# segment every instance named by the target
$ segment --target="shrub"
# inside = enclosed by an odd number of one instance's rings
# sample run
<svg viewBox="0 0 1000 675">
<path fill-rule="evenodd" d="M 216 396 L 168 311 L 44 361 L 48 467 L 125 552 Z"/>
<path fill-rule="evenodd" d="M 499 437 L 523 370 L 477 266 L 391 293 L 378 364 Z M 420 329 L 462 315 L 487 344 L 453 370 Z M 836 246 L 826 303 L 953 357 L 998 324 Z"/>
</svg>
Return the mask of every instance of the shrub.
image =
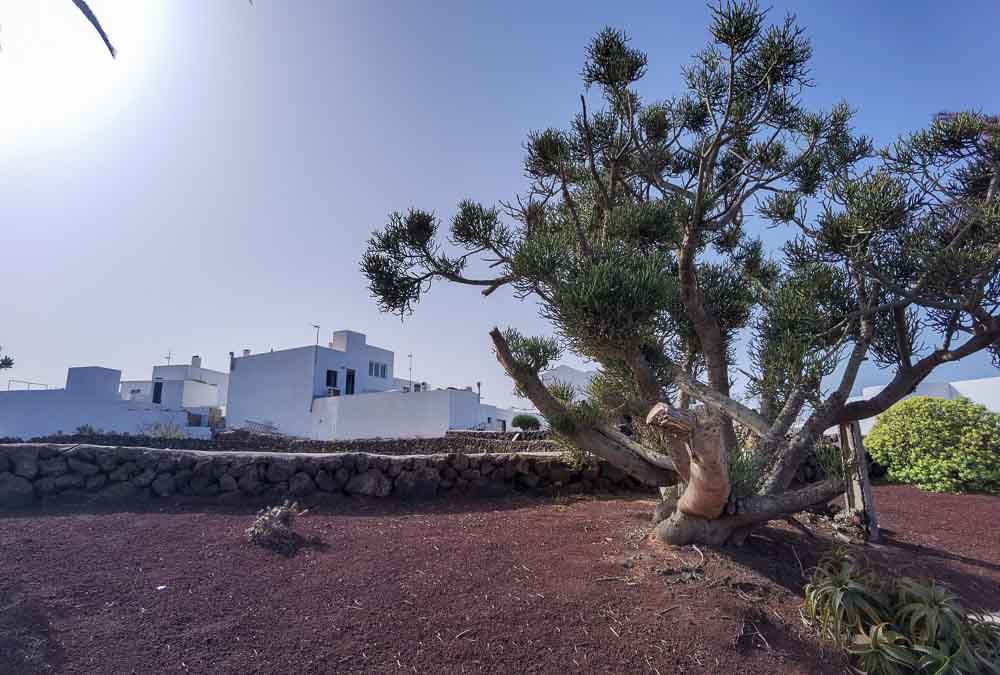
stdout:
<svg viewBox="0 0 1000 675">
<path fill-rule="evenodd" d="M 182 427 L 174 423 L 167 422 L 163 423 L 158 422 L 145 425 L 141 430 L 141 435 L 152 438 L 167 439 L 182 439 L 187 438 L 187 434 Z"/>
<path fill-rule="evenodd" d="M 875 426 L 865 439 L 866 446 L 874 460 L 887 468 L 890 479 L 935 491 L 1000 493 L 1000 415 L 966 399 L 947 400 L 928 397 L 913 397 L 897 404 L 880 416 Z"/>
<path fill-rule="evenodd" d="M 540 429 L 541 424 L 537 417 L 532 415 L 518 414 L 512 420 L 512 426 L 525 430 L 533 431 Z"/>
<path fill-rule="evenodd" d="M 731 497 L 738 498 L 753 495 L 758 493 L 766 474 L 767 464 L 766 458 L 749 450 L 738 447 L 729 452 L 728 461 L 728 471 Z"/>
<path fill-rule="evenodd" d="M 957 674 L 990 673 L 1000 674 L 1000 624 L 986 614 L 968 612 L 947 587 L 934 581 L 922 582 L 907 578 L 882 577 L 861 567 L 855 558 L 838 549 L 821 561 L 805 591 L 805 615 L 818 623 L 823 632 L 841 644 L 850 637 L 850 643 L 846 647 L 858 672 L 889 675 L 913 673 Z"/>
<path fill-rule="evenodd" d="M 89 424 L 84 424 L 77 427 L 75 431 L 76 435 L 87 436 L 92 436 L 97 434 L 97 430 L 93 426 Z"/>
<path fill-rule="evenodd" d="M 303 538 L 293 530 L 296 518 L 308 512 L 299 508 L 297 503 L 286 501 L 280 506 L 276 506 L 261 510 L 254 522 L 245 532 L 248 541 L 271 549 L 288 556 L 293 555 L 304 542 Z"/>
</svg>

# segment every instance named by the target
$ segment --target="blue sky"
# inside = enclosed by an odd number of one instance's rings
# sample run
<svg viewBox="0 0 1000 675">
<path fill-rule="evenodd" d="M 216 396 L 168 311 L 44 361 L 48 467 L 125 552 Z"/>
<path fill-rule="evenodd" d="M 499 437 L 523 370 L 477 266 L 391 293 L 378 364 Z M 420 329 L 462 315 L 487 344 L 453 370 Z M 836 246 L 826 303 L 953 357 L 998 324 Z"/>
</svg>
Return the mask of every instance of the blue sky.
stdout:
<svg viewBox="0 0 1000 675">
<path fill-rule="evenodd" d="M 378 313 L 357 266 L 368 235 L 391 211 L 416 206 L 449 218 L 459 199 L 508 200 L 526 185 L 521 175 L 522 142 L 528 130 L 566 124 L 577 110 L 584 45 L 605 24 L 626 29 L 650 58 L 649 74 L 640 89 L 653 99 L 680 93 L 680 68 L 705 42 L 709 11 L 701 2 L 613 3 L 338 2 L 90 0 L 120 51 L 114 62 L 68 0 L 0 1 L 0 135 L 0 279 L 0 342 L 18 363 L 0 376 L 61 385 L 70 365 L 120 367 L 127 378 L 142 378 L 170 350 L 182 360 L 201 353 L 208 367 L 225 367 L 228 352 L 296 346 L 313 342 L 311 323 L 366 332 L 371 342 L 397 351 L 397 374 L 405 374 L 407 353 L 414 353 L 414 376 L 443 386 L 482 383 L 486 400 L 511 403 L 511 386 L 491 354 L 487 332 L 495 323 L 546 334 L 532 307 L 501 291 L 484 301 L 475 289 L 439 284 L 406 322 Z M 1000 4 L 987 0 L 950 6 L 939 2 L 773 3 L 773 17 L 795 12 L 815 44 L 813 105 L 826 107 L 843 98 L 858 109 L 857 127 L 881 143 L 927 123 L 935 111 L 971 107 L 1000 112 L 995 69 L 1000 53 L 995 34 Z M 986 358 L 978 358 L 938 371 L 931 379 L 958 379 L 996 374 Z M 884 382 L 887 375 L 866 367 L 859 385 Z"/>
</svg>

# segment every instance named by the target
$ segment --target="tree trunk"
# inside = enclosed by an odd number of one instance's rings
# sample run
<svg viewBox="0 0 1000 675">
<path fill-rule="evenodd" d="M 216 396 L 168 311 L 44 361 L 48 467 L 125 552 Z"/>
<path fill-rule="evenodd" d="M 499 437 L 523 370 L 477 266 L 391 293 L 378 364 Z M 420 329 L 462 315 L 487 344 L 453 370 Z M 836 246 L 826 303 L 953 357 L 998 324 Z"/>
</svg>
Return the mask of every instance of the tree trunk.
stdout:
<svg viewBox="0 0 1000 675">
<path fill-rule="evenodd" d="M 727 453 L 723 443 L 718 415 L 702 406 L 697 412 L 674 409 L 660 402 L 647 415 L 647 424 L 661 429 L 666 437 L 674 459 L 675 467 L 683 466 L 682 455 L 687 455 L 688 473 L 686 477 L 681 473 L 687 484 L 677 504 L 677 510 L 691 516 L 709 519 L 716 518 L 722 514 L 728 500 L 730 488 L 728 473 Z"/>
<path fill-rule="evenodd" d="M 656 536 L 666 543 L 681 545 L 694 543 L 723 544 L 737 532 L 830 499 L 843 490 L 842 481 L 828 481 L 790 492 L 731 500 L 728 470 L 728 456 L 722 420 L 730 420 L 708 405 L 693 410 L 681 410 L 661 403 L 653 407 L 647 418 L 647 425 L 663 434 L 671 453 L 670 457 L 642 446 L 609 426 L 585 425 L 574 419 L 570 411 L 550 393 L 536 372 L 516 360 L 501 332 L 495 328 L 490 333 L 499 362 L 515 382 L 520 392 L 529 398 L 549 421 L 555 431 L 577 447 L 610 462 L 648 485 L 661 486 L 684 482 L 683 491 L 676 502 L 672 499 L 657 510 Z M 756 414 L 727 399 L 724 403 L 732 406 L 733 414 L 744 417 L 757 434 L 762 426 Z M 693 382 L 684 382 L 692 394 L 712 400 L 716 394 Z"/>
<path fill-rule="evenodd" d="M 715 519 L 709 519 L 689 514 L 677 509 L 669 517 L 658 524 L 654 530 L 655 536 L 664 542 L 673 545 L 705 544 L 714 545 L 724 545 L 737 532 L 802 510 L 810 506 L 825 503 L 843 492 L 844 483 L 836 478 L 777 495 L 755 495 L 731 502 L 726 509 L 726 515 Z"/>
</svg>

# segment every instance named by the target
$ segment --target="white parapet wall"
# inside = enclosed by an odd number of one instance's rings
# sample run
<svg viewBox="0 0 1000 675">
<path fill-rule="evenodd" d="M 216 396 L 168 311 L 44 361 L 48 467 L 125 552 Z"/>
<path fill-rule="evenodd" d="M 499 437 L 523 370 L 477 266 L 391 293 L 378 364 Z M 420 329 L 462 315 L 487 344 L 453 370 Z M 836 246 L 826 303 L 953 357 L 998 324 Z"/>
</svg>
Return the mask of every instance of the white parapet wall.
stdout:
<svg viewBox="0 0 1000 675">
<path fill-rule="evenodd" d="M 450 429 L 474 429 L 479 423 L 479 399 L 476 393 L 464 390 L 440 389 L 417 393 L 386 392 L 316 399 L 313 408 L 313 426 L 307 437 L 322 440 L 341 440 L 375 438 L 430 438 L 441 437 Z"/>
<path fill-rule="evenodd" d="M 154 425 L 174 427 L 191 437 L 210 437 L 211 431 L 208 427 L 188 427 L 188 411 L 181 407 L 182 382 L 165 382 L 164 404 L 124 400 L 119 390 L 120 370 L 95 367 L 69 368 L 66 389 L 0 391 L 0 436 L 27 439 L 59 433 L 74 433 L 79 427 L 86 426 L 108 433 L 142 434 Z M 176 405 L 167 404 L 171 397 L 176 399 Z"/>
<path fill-rule="evenodd" d="M 211 432 L 207 427 L 188 427 L 188 411 L 167 409 L 153 404 L 137 404 L 130 401 L 85 397 L 64 389 L 0 392 L 0 436 L 27 439 L 59 433 L 73 434 L 79 427 L 86 425 L 107 433 L 141 434 L 152 425 L 167 425 L 178 428 L 187 435 L 193 437 L 209 437 Z"/>
</svg>

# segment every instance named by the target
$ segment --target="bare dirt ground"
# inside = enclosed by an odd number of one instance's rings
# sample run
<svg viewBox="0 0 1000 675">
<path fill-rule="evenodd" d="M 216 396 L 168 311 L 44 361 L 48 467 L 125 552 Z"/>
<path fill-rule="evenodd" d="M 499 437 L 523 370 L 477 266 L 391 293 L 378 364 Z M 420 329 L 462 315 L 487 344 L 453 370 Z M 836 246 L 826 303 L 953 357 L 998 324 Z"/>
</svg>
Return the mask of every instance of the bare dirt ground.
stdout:
<svg viewBox="0 0 1000 675">
<path fill-rule="evenodd" d="M 246 543 L 242 536 L 254 510 L 156 503 L 140 508 L 55 504 L 28 512 L 0 514 L 0 673 L 651 673 L 843 673 L 844 658 L 819 641 L 799 617 L 804 573 L 816 560 L 815 545 L 804 534 L 785 525 L 767 528 L 738 550 L 670 549 L 645 538 L 652 501 L 635 498 L 558 500 L 514 497 L 490 501 L 436 502 L 418 505 L 350 499 L 311 512 L 300 521 L 299 531 L 320 541 L 289 559 Z M 888 542 L 871 553 L 879 562 L 908 575 L 933 574 L 953 584 L 970 604 L 1000 609 L 1000 497 L 930 495 L 908 487 L 888 486 L 875 490 Z M 823 546 L 830 546 L 829 533 L 818 527 Z"/>
</svg>

